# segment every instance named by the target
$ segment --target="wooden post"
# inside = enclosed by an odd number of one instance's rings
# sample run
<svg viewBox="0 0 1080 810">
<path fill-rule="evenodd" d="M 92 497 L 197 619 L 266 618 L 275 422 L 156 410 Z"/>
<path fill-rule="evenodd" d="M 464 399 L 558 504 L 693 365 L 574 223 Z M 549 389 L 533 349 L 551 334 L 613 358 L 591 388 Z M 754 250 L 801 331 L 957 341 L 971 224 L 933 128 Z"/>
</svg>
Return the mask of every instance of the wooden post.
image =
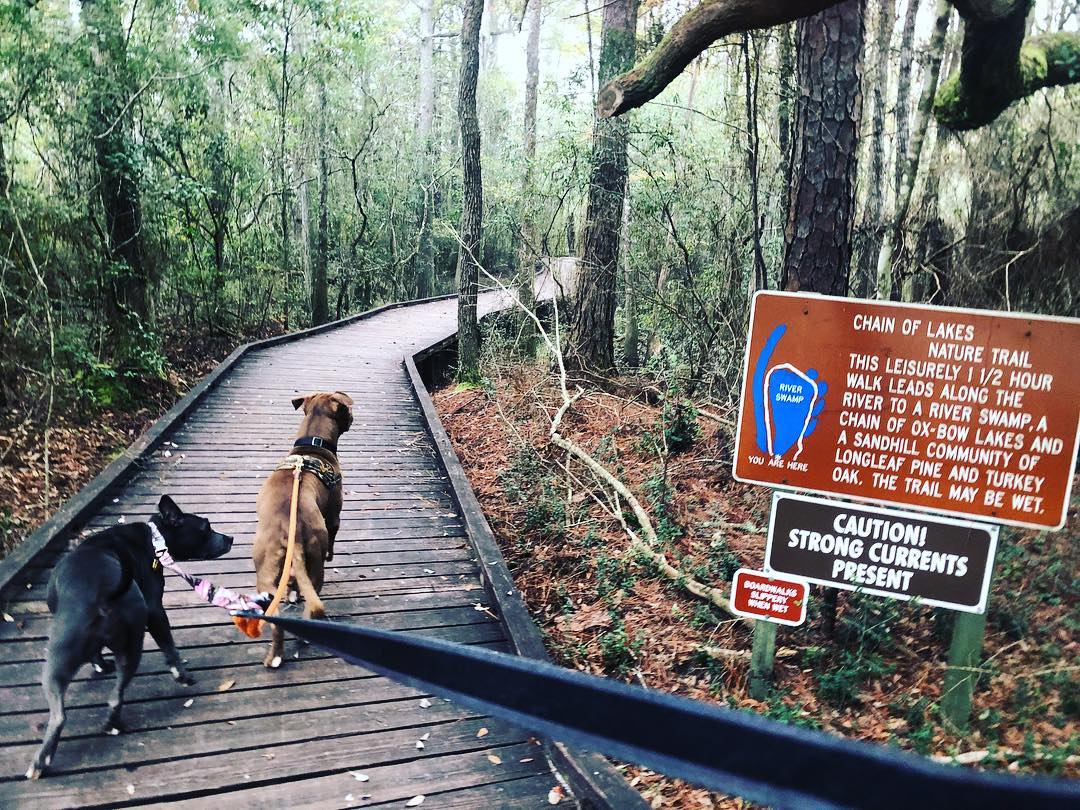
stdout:
<svg viewBox="0 0 1080 810">
<path fill-rule="evenodd" d="M 943 720 L 950 729 L 959 732 L 966 731 L 971 711 L 973 693 L 979 674 L 986 621 L 986 614 L 964 613 L 956 615 L 952 636 L 940 707 Z"/>
<path fill-rule="evenodd" d="M 772 680 L 776 644 L 777 624 L 768 621 L 758 620 L 754 622 L 752 652 L 750 671 L 750 695 L 757 700 L 764 700 L 768 694 Z"/>
</svg>

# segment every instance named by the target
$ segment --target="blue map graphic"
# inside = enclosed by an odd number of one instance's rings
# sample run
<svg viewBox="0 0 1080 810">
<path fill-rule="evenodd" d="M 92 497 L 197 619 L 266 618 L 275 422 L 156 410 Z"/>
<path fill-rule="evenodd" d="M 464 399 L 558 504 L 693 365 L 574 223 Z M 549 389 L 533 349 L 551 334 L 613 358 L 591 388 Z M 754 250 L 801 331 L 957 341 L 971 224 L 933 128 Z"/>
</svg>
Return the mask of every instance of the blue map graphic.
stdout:
<svg viewBox="0 0 1080 810">
<path fill-rule="evenodd" d="M 828 384 L 818 379 L 819 373 L 814 368 L 803 371 L 788 363 L 769 365 L 777 346 L 787 330 L 787 324 L 780 324 L 774 328 L 756 360 L 753 381 L 753 395 L 757 445 L 763 454 L 772 457 L 785 455 L 793 448 L 798 448 L 793 458 L 797 459 L 803 448 L 803 441 L 813 433 L 817 425 L 817 417 L 824 407 L 824 396 Z"/>
</svg>

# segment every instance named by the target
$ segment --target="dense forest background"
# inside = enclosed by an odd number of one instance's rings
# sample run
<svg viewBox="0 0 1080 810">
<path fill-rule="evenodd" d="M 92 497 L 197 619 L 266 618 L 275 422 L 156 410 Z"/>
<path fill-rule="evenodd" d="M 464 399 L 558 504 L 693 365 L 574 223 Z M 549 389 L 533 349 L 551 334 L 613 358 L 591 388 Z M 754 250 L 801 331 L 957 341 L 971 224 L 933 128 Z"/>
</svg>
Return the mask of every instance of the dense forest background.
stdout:
<svg viewBox="0 0 1080 810">
<path fill-rule="evenodd" d="M 970 739 L 937 723 L 935 691 L 954 618 L 947 612 L 856 595 L 812 597 L 808 629 L 780 651 L 783 687 L 756 701 L 746 691 L 749 632 L 718 613 L 733 570 L 760 562 L 769 495 L 731 480 L 731 448 L 750 301 L 756 289 L 780 289 L 1072 316 L 1080 311 L 1080 0 L 414 0 L 0 0 L 0 556 L 39 524 L 240 342 L 322 323 L 392 301 L 459 292 L 459 382 L 437 395 L 438 406 L 530 608 L 560 663 L 923 753 L 966 751 L 968 763 L 1075 775 L 1078 762 L 1076 499 L 1066 532 L 1003 532 L 979 706 Z M 536 271 L 573 267 L 558 306 L 560 351 L 540 340 L 520 312 L 492 323 L 479 363 L 476 285 L 511 285 L 529 308 Z M 631 777 L 657 806 L 708 806 L 706 798 L 642 772 Z M 563 362 L 581 389 L 571 399 Z"/>
<path fill-rule="evenodd" d="M 0 389 L 6 461 L 15 447 L 34 449 L 25 464 L 48 466 L 48 432 L 56 414 L 86 421 L 106 409 L 131 409 L 169 380 L 177 348 L 209 337 L 229 347 L 252 336 L 309 326 L 387 301 L 455 291 L 459 261 L 507 280 L 532 273 L 542 257 L 580 256 L 607 275 L 598 298 L 583 284 L 568 338 L 592 370 L 639 369 L 675 377 L 686 390 L 729 400 L 737 383 L 749 297 L 754 289 L 798 286 L 798 267 L 829 265 L 833 291 L 969 306 L 1076 314 L 1080 294 L 1075 245 L 1080 237 L 1079 94 L 1067 86 L 1080 74 L 1073 33 L 1024 58 L 1050 59 L 1051 78 L 1015 94 L 1024 97 L 973 129 L 929 112 L 930 90 L 960 70 L 965 28 L 954 6 L 923 0 L 844 3 L 830 11 L 844 24 L 835 71 L 810 27 L 799 21 L 722 37 L 701 52 L 661 94 L 618 118 L 596 118 L 595 101 L 604 84 L 671 37 L 686 2 L 590 3 L 573 0 L 399 3 L 382 0 L 86 0 L 21 2 L 0 5 L 0 315 L 3 325 Z M 832 245 L 802 239 L 794 174 L 816 177 L 823 196 L 843 203 Z M 1080 26 L 1080 3 L 1016 2 L 1011 17 L 1029 43 Z M 799 101 L 836 95 L 847 106 L 850 133 L 809 129 Z M 477 79 L 475 116 L 465 85 Z"/>
</svg>

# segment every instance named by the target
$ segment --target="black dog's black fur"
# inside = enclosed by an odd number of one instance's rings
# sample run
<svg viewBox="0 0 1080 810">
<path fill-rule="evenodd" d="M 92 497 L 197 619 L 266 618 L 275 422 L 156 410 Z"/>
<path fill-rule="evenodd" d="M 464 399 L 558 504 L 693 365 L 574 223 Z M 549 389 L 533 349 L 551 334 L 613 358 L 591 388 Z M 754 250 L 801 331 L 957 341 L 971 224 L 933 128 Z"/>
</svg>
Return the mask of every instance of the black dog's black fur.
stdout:
<svg viewBox="0 0 1080 810">
<path fill-rule="evenodd" d="M 44 739 L 26 775 L 30 779 L 38 779 L 51 763 L 64 722 L 64 693 L 80 667 L 89 661 L 99 673 L 106 671 L 101 649 L 109 647 L 116 661 L 116 683 L 109 701 L 109 713 L 104 732 L 115 735 L 123 729 L 120 718 L 125 688 L 139 667 L 145 631 L 149 631 L 164 655 L 175 679 L 186 686 L 196 683 L 186 669 L 173 641 L 169 621 L 163 606 L 164 571 L 156 561 L 150 526 L 144 523 L 117 526 L 91 536 L 60 560 L 49 579 L 47 605 L 53 614 L 42 681 L 51 714 Z M 163 496 L 151 521 L 159 528 L 171 555 L 177 561 L 217 558 L 231 550 L 232 538 L 213 530 L 207 519 L 182 512 L 169 496 Z"/>
</svg>

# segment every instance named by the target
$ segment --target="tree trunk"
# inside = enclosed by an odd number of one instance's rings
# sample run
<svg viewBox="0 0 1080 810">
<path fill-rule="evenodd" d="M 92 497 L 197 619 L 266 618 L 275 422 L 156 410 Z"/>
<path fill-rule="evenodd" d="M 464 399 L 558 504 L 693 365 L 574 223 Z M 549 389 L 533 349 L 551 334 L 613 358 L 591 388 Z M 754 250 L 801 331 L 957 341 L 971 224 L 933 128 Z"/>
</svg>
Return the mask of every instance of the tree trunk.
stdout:
<svg viewBox="0 0 1080 810">
<path fill-rule="evenodd" d="M 457 374 L 459 381 L 476 382 L 479 378 L 479 334 L 477 320 L 478 251 L 481 243 L 483 202 L 481 164 L 481 144 L 476 98 L 479 69 L 479 36 L 484 0 L 465 0 L 461 44 L 461 62 L 458 97 L 458 112 L 463 162 L 464 196 L 460 232 L 461 243 L 458 260 L 459 295 L 458 300 L 458 326 L 459 362 Z"/>
<path fill-rule="evenodd" d="M 780 26 L 778 30 L 780 39 L 779 52 L 779 100 L 777 113 L 778 121 L 778 142 L 784 181 L 783 189 L 790 188 L 791 167 L 791 109 L 795 94 L 793 78 L 794 68 L 793 25 L 789 23 Z M 786 222 L 787 213 L 785 209 L 781 214 L 781 220 Z"/>
<path fill-rule="evenodd" d="M 93 68 L 93 81 L 89 101 L 89 119 L 99 177 L 98 187 L 106 226 L 106 259 L 108 263 L 105 302 L 110 338 L 114 350 L 121 356 L 136 348 L 137 336 L 147 334 L 150 325 L 149 276 L 143 253 L 142 236 L 142 218 L 136 150 L 132 129 L 132 113 L 128 102 L 135 91 L 128 69 L 122 6 L 115 0 L 83 0 L 82 16 L 89 39 Z"/>
<path fill-rule="evenodd" d="M 629 196 L 625 195 L 624 200 L 621 229 L 621 237 L 622 241 L 620 258 L 624 287 L 624 313 L 626 325 L 623 337 L 622 360 L 624 367 L 631 369 L 638 368 L 640 364 L 639 345 L 639 330 L 637 301 L 638 297 L 633 269 L 630 258 L 630 205 Z"/>
<path fill-rule="evenodd" d="M 750 47 L 753 35 L 743 32 L 741 41 L 744 67 L 744 77 L 746 124 L 746 163 L 750 188 L 752 225 L 753 255 L 752 292 L 767 288 L 766 268 L 762 250 L 762 220 L 760 211 L 758 165 L 759 157 L 759 145 L 757 103 L 759 60 L 755 41 L 753 68 L 751 64 Z"/>
<path fill-rule="evenodd" d="M 897 95 L 894 113 L 896 137 L 894 153 L 895 160 L 893 185 L 895 197 L 898 201 L 903 177 L 903 168 L 908 149 L 910 117 L 910 94 L 914 55 L 914 40 L 915 26 L 920 0 L 907 0 L 907 4 L 901 37 Z"/>
<path fill-rule="evenodd" d="M 586 27 L 588 60 L 590 83 L 591 97 L 595 98 L 597 90 L 596 81 L 596 75 L 592 32 L 591 17 L 590 0 L 584 0 L 585 11 L 584 14 Z"/>
<path fill-rule="evenodd" d="M 318 90 L 319 94 L 318 159 L 319 189 L 316 247 L 312 273 L 311 302 L 312 325 L 321 325 L 329 320 L 328 282 L 327 278 L 329 245 L 328 222 L 328 185 L 329 181 L 327 129 L 328 115 L 325 78 L 320 76 Z"/>
<path fill-rule="evenodd" d="M 936 20 L 927 49 L 926 79 L 919 101 L 910 151 L 904 158 L 905 165 L 902 183 L 898 190 L 896 205 L 892 220 L 883 240 L 877 263 L 877 293 L 879 298 L 890 299 L 897 295 L 897 286 L 893 271 L 894 254 L 902 235 L 902 227 L 908 211 L 917 175 L 923 144 L 933 105 L 940 73 L 945 37 L 952 9 L 947 0 L 938 0 L 936 10 Z"/>
<path fill-rule="evenodd" d="M 575 288 L 572 316 L 567 338 L 567 360 L 572 367 L 608 374 L 614 367 L 614 319 L 616 304 L 616 281 L 619 253 L 619 230 L 627 177 L 627 124 L 619 119 L 597 119 L 594 124 L 592 164 L 585 226 L 583 259 Z M 638 0 L 612 0 L 604 8 L 599 74 L 604 83 L 633 64 Z"/>
<path fill-rule="evenodd" d="M 847 293 L 851 251 L 851 240 L 858 147 L 858 127 L 861 108 L 860 79 L 863 26 L 861 4 L 856 0 L 847 1 L 798 22 L 797 82 L 798 87 L 793 138 L 792 182 L 790 186 L 783 279 L 784 289 L 842 295 Z"/>
<path fill-rule="evenodd" d="M 888 65 L 895 10 L 893 0 L 879 0 L 866 8 L 874 7 L 877 13 L 874 40 L 875 58 L 873 76 L 870 83 L 871 119 L 869 166 L 866 174 L 868 186 L 867 200 L 861 227 L 861 236 L 858 254 L 858 275 L 855 287 L 858 297 L 867 296 L 873 287 L 874 271 L 883 233 L 886 226 L 884 208 L 887 191 L 884 146 L 886 100 L 888 85 Z"/>
<path fill-rule="evenodd" d="M 541 250 L 537 225 L 537 214 L 533 191 L 533 179 L 536 148 L 536 117 L 537 113 L 542 0 L 529 0 L 529 29 L 526 54 L 526 74 L 523 140 L 522 208 L 523 212 L 518 261 L 518 296 L 523 307 L 531 312 L 535 307 L 535 278 Z M 535 352 L 536 336 L 535 324 L 530 316 L 523 312 L 519 312 L 517 322 L 522 353 L 529 357 Z"/>
<path fill-rule="evenodd" d="M 289 196 L 286 154 L 287 115 L 289 90 L 288 59 L 291 35 L 291 22 L 287 2 L 283 2 L 282 10 L 283 34 L 278 106 L 279 124 L 279 142 L 278 146 L 280 197 L 280 211 L 281 245 L 280 257 L 283 286 L 283 318 L 285 331 L 289 329 L 291 289 L 291 271 L 289 221 Z"/>
<path fill-rule="evenodd" d="M 421 205 L 421 219 L 418 238 L 416 285 L 416 297 L 423 298 L 432 295 L 434 291 L 434 244 L 432 231 L 434 182 L 434 155 L 433 126 L 435 91 L 434 58 L 434 36 L 432 13 L 432 0 L 421 0 L 420 8 L 421 22 L 420 66 L 419 78 L 420 98 L 418 137 L 421 152 L 419 176 L 422 196 Z"/>
<path fill-rule="evenodd" d="M 1061 86 L 1080 82 L 1080 71 L 1076 68 L 1080 57 L 1080 33 L 1059 31 L 1025 39 L 1028 28 L 1027 19 L 1033 0 L 965 0 L 956 4 L 964 20 L 962 55 L 959 71 L 943 82 L 934 102 L 934 113 L 938 123 L 955 130 L 967 130 L 981 127 L 991 122 L 1014 102 L 1046 87 Z"/>
</svg>

